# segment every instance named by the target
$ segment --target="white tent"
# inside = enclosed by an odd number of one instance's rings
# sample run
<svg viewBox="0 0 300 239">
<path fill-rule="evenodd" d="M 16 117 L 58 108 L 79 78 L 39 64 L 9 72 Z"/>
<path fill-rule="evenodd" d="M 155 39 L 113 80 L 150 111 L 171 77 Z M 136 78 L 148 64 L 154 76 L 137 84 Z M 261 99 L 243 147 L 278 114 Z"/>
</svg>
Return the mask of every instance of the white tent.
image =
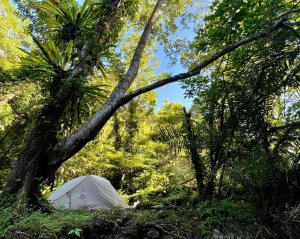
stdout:
<svg viewBox="0 0 300 239">
<path fill-rule="evenodd" d="M 80 208 L 87 209 L 94 209 L 98 208 L 111 209 L 114 207 L 118 206 L 126 208 L 129 207 L 126 203 L 118 194 L 114 188 L 108 180 L 99 176 L 93 175 L 86 176 L 82 176 L 74 179 L 64 184 L 55 191 L 48 199 L 52 203 L 57 207 L 63 207 L 69 209 L 76 209 Z"/>
</svg>

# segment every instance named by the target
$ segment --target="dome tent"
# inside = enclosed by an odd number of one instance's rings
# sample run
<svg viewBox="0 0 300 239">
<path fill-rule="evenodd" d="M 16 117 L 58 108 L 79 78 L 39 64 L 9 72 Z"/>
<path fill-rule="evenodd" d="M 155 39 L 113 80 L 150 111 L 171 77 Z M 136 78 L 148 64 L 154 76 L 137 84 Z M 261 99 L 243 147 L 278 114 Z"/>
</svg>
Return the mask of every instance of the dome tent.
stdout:
<svg viewBox="0 0 300 239">
<path fill-rule="evenodd" d="M 98 208 L 111 209 L 117 206 L 127 208 L 129 207 L 125 202 L 118 194 L 114 188 L 108 180 L 99 176 L 93 175 L 86 176 L 82 176 L 74 179 L 64 184 L 55 191 L 48 199 L 55 207 L 63 207 L 69 209 L 77 209 L 81 208 L 86 209 L 96 209 Z"/>
</svg>

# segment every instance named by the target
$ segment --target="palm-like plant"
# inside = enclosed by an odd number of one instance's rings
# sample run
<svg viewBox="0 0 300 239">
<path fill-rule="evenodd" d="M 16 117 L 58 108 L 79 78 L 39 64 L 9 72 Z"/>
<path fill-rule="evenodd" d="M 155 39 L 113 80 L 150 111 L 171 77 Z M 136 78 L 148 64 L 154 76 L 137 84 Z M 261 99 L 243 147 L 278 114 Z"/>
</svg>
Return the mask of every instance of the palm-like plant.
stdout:
<svg viewBox="0 0 300 239">
<path fill-rule="evenodd" d="M 35 50 L 31 52 L 26 51 L 22 49 L 20 49 L 27 54 L 26 57 L 21 58 L 21 64 L 26 67 L 27 66 L 36 66 L 31 70 L 37 71 L 41 71 L 48 74 L 53 77 L 62 76 L 64 79 L 63 74 L 71 68 L 72 64 L 71 60 L 73 51 L 73 42 L 72 40 L 68 42 L 66 49 L 63 53 L 60 50 L 54 43 L 51 39 L 44 43 L 33 35 L 33 39 L 37 46 L 38 46 L 39 50 Z"/>
<path fill-rule="evenodd" d="M 44 15 L 43 17 L 43 21 L 38 23 L 40 25 L 45 28 L 44 37 L 31 36 L 39 49 L 28 52 L 23 49 L 27 56 L 22 58 L 22 65 L 37 72 L 47 73 L 48 76 L 59 76 L 65 79 L 66 75 L 66 72 L 76 65 L 80 59 L 80 51 L 90 35 L 92 26 L 95 24 L 95 19 L 96 15 L 94 10 L 97 9 L 96 5 L 90 0 L 85 0 L 82 6 L 78 6 L 75 0 L 68 1 L 50 0 L 46 0 L 42 2 L 33 4 L 32 3 L 31 7 L 38 10 L 41 10 Z M 97 63 L 98 68 L 104 75 L 104 64 L 100 62 Z M 102 56 L 108 53 L 107 52 L 103 52 Z M 47 41 L 44 40 L 46 35 Z M 34 70 L 31 66 L 35 66 Z"/>
<path fill-rule="evenodd" d="M 21 59 L 21 65 L 30 71 L 31 75 L 39 79 L 49 79 L 50 85 L 50 95 L 56 94 L 61 86 L 69 79 L 69 85 L 73 84 L 72 91 L 70 92 L 66 110 L 69 113 L 70 117 L 68 115 L 61 117 L 62 124 L 68 127 L 76 121 L 80 121 L 79 115 L 82 111 L 81 108 L 87 108 L 91 98 L 100 102 L 107 96 L 107 89 L 107 85 L 101 84 L 91 84 L 88 76 L 72 80 L 70 77 L 72 71 L 84 57 L 81 52 L 83 45 L 85 45 L 92 33 L 91 28 L 95 23 L 95 19 L 94 9 L 98 8 L 92 2 L 92 0 L 86 0 L 82 6 L 78 6 L 75 0 L 68 1 L 55 1 L 46 0 L 32 5 L 35 9 L 43 11 L 45 21 L 39 23 L 47 30 L 43 32 L 43 36 L 32 36 L 34 42 L 38 48 L 31 51 L 22 49 L 27 55 Z M 105 66 L 99 60 L 97 66 L 103 76 Z M 103 56 L 107 56 L 107 52 L 101 52 Z"/>
<path fill-rule="evenodd" d="M 38 10 L 40 10 L 45 14 L 44 18 L 45 20 L 40 24 L 46 27 L 46 31 L 53 32 L 60 32 L 60 38 L 66 41 L 74 40 L 76 36 L 77 36 L 84 30 L 91 29 L 92 25 L 95 15 L 93 11 L 94 5 L 91 0 L 85 0 L 81 7 L 77 4 L 75 0 L 71 0 L 64 4 L 59 0 L 45 0 L 44 2 L 38 3 L 33 4 L 32 7 Z"/>
</svg>

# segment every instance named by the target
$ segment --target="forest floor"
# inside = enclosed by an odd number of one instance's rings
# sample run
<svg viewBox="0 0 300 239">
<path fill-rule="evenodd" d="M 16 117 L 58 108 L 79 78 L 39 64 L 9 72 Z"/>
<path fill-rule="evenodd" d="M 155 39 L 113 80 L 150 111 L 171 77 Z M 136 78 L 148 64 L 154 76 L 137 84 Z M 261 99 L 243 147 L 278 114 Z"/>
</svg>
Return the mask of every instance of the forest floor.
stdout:
<svg viewBox="0 0 300 239">
<path fill-rule="evenodd" d="M 134 238 L 141 239 L 145 238 L 154 239 L 162 238 L 166 239 L 181 238 L 252 238 L 299 238 L 300 233 L 299 228 L 299 222 L 295 228 L 295 223 L 291 224 L 294 218 L 290 213 L 284 216 L 280 216 L 276 225 L 276 220 L 272 222 L 273 226 L 267 225 L 255 218 L 254 207 L 249 203 L 229 200 L 217 201 L 212 200 L 199 203 L 196 205 L 182 205 L 180 206 L 149 203 L 143 204 L 133 209 L 126 209 L 116 208 L 112 210 L 55 210 L 50 213 L 43 213 L 40 211 L 28 212 L 24 215 L 18 215 L 12 207 L 3 208 L 0 213 L 0 239 L 31 239 L 35 238 L 44 239 L 54 239 L 59 238 L 72 239 L 76 239 L 80 238 L 85 239 L 113 239 L 125 239 Z M 297 216 L 300 210 L 298 207 Z M 288 233 L 289 237 L 284 236 Z"/>
</svg>

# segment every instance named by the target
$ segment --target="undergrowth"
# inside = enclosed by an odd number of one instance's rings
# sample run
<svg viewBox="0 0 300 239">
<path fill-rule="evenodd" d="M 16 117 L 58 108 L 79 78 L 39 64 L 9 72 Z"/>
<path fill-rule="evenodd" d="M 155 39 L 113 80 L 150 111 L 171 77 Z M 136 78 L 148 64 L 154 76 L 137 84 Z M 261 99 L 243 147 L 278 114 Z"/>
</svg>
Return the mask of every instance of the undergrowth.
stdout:
<svg viewBox="0 0 300 239">
<path fill-rule="evenodd" d="M 13 238 L 13 236 L 16 231 L 20 231 L 31 236 L 31 238 L 59 238 L 64 231 L 69 230 L 75 229 L 86 225 L 90 223 L 92 219 L 91 212 L 82 210 L 74 210 L 70 211 L 64 210 L 56 210 L 49 214 L 38 211 L 32 212 L 28 211 L 25 215 L 20 215 L 16 214 L 14 207 L 7 207 L 0 211 L 0 235 L 5 238 Z"/>
<path fill-rule="evenodd" d="M 71 211 L 58 209 L 49 214 L 38 211 L 32 212 L 28 211 L 25 215 L 19 216 L 15 214 L 15 208 L 7 206 L 0 211 L 0 235 L 4 238 L 14 238 L 16 232 L 21 232 L 34 238 L 54 239 L 59 238 L 68 238 L 68 233 L 79 232 L 87 228 L 93 228 L 94 225 L 105 225 L 102 223 L 111 223 L 111 225 L 116 225 L 120 228 L 130 225 L 136 227 L 148 227 L 153 226 L 160 227 L 160 225 L 168 226 L 179 231 L 201 238 L 211 238 L 213 230 L 217 228 L 218 230 L 229 229 L 230 227 L 235 228 L 234 233 L 241 235 L 242 231 L 240 228 L 243 228 L 243 235 L 247 235 L 251 233 L 246 226 L 252 223 L 253 213 L 253 208 L 250 204 L 242 202 L 235 202 L 228 200 L 222 201 L 205 201 L 193 206 L 177 206 L 163 203 L 155 204 L 151 204 L 144 208 L 138 209 L 124 209 L 116 208 L 110 211 L 102 210 L 94 210 L 90 211 L 82 210 L 73 210 Z"/>
</svg>

